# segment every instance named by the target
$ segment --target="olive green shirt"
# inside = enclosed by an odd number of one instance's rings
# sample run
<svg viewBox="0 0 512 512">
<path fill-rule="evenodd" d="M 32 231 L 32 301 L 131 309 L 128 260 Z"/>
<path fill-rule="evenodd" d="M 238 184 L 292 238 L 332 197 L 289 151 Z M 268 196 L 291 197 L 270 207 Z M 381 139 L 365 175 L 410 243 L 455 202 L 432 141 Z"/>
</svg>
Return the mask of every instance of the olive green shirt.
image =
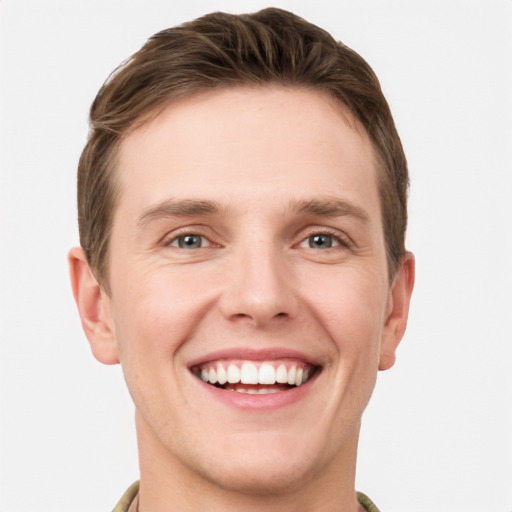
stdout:
<svg viewBox="0 0 512 512">
<path fill-rule="evenodd" d="M 139 482 L 136 482 L 130 486 L 112 512 L 136 512 L 138 499 Z M 360 504 L 364 506 L 367 512 L 380 512 L 376 506 L 367 496 L 359 492 L 357 494 L 357 498 Z"/>
</svg>

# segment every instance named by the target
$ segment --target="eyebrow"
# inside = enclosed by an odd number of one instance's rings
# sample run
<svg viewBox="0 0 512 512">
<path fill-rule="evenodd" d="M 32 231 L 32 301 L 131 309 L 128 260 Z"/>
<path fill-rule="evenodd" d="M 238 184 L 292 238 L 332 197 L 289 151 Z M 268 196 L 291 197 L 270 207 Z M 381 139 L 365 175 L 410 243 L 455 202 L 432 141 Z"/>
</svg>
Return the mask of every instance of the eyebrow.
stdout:
<svg viewBox="0 0 512 512">
<path fill-rule="evenodd" d="M 208 216 L 217 214 L 225 210 L 217 201 L 188 199 L 177 200 L 172 198 L 163 201 L 151 207 L 142 213 L 138 220 L 137 225 L 142 227 L 151 221 L 157 219 L 171 217 L 180 217 L 204 215 Z"/>
<path fill-rule="evenodd" d="M 350 202 L 336 198 L 329 198 L 317 198 L 309 200 L 303 200 L 293 201 L 291 204 L 291 210 L 296 213 L 322 216 L 329 217 L 334 217 L 351 216 L 365 223 L 369 222 L 370 217 L 364 209 Z"/>
<path fill-rule="evenodd" d="M 228 210 L 215 201 L 203 199 L 186 199 L 178 200 L 171 198 L 159 203 L 144 211 L 138 220 L 137 225 L 142 228 L 152 220 L 174 217 L 201 216 L 211 216 L 226 212 Z M 350 202 L 336 198 L 317 198 L 309 200 L 295 200 L 290 202 L 289 206 L 289 210 L 296 214 L 334 217 L 351 216 L 365 223 L 369 221 L 369 216 L 364 209 Z"/>
</svg>

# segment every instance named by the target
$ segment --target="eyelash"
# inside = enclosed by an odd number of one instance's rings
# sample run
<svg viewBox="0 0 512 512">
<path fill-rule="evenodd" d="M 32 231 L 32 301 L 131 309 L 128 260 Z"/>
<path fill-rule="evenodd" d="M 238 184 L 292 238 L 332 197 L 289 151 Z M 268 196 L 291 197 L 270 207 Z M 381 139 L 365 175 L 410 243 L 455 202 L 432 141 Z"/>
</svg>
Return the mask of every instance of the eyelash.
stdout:
<svg viewBox="0 0 512 512">
<path fill-rule="evenodd" d="M 302 239 L 299 245 L 307 244 L 312 237 L 317 236 L 323 236 L 330 237 L 336 241 L 337 245 L 329 247 L 322 250 L 331 249 L 336 249 L 337 247 L 348 248 L 352 247 L 353 245 L 349 237 L 339 232 L 339 231 L 323 227 L 324 228 L 312 229 L 306 237 Z M 308 247 L 306 248 L 313 249 L 312 247 Z M 323 248 L 318 248 L 321 250 Z"/>
<path fill-rule="evenodd" d="M 167 247 L 174 247 L 178 249 L 187 250 L 215 247 L 220 247 L 220 245 L 212 241 L 209 237 L 194 231 L 184 231 L 184 232 L 176 234 L 171 238 L 163 241 L 163 245 Z M 338 247 L 350 248 L 353 245 L 350 238 L 336 230 L 323 227 L 324 228 L 311 229 L 307 235 L 299 241 L 299 248 L 303 244 L 308 244 L 312 237 L 317 236 L 323 236 L 332 238 L 336 243 L 336 245 L 324 248 L 320 247 L 315 248 L 311 247 L 303 247 L 310 249 L 317 249 L 321 250 L 334 249 Z M 179 246 L 179 240 L 187 237 L 198 237 L 203 241 L 207 240 L 207 246 L 202 242 L 199 247 L 188 247 Z"/>
<path fill-rule="evenodd" d="M 207 243 L 206 245 L 202 242 L 200 246 L 196 249 L 202 248 L 213 247 L 218 247 L 219 245 L 213 242 L 206 236 L 196 232 L 189 232 L 191 231 L 175 235 L 171 239 L 165 240 L 163 245 L 170 247 L 174 247 L 185 250 L 193 249 L 196 247 L 184 247 L 179 245 L 180 239 L 184 239 L 188 237 L 197 237 L 204 241 L 206 239 Z"/>
</svg>

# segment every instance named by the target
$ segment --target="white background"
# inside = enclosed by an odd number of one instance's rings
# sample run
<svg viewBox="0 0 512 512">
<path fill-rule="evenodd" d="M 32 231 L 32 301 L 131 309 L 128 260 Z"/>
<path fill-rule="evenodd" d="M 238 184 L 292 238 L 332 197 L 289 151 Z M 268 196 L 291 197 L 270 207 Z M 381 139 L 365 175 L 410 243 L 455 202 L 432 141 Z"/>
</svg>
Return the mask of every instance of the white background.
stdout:
<svg viewBox="0 0 512 512">
<path fill-rule="evenodd" d="M 406 0 L 274 1 L 325 28 L 364 56 L 376 70 L 391 106 L 408 156 L 412 181 L 408 246 L 417 255 L 417 279 L 409 328 L 393 369 L 380 375 L 372 402 L 363 420 L 357 486 L 369 494 L 385 512 L 512 512 L 512 2 L 508 0 L 442 0 L 423 2 Z M 75 167 L 86 137 L 88 107 L 107 74 L 155 32 L 213 10 L 245 12 L 268 6 L 262 1 L 216 1 L 0 0 L 0 511 L 5 512 L 89 512 L 110 510 L 127 486 L 138 477 L 133 411 L 119 367 L 104 367 L 92 359 L 68 285 L 66 252 L 76 242 Z"/>
</svg>

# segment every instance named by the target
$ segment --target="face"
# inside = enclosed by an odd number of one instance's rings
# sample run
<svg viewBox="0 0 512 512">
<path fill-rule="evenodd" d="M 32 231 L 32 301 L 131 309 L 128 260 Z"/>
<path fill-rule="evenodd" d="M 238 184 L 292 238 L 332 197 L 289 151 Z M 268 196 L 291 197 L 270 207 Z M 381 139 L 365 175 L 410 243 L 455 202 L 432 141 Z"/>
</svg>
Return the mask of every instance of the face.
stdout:
<svg viewBox="0 0 512 512">
<path fill-rule="evenodd" d="M 270 489 L 304 484 L 353 463 L 361 414 L 371 394 L 384 347 L 398 344 L 390 319 L 393 315 L 393 288 L 389 286 L 374 159 L 370 142 L 348 113 L 328 97 L 313 91 L 268 87 L 231 89 L 192 97 L 174 103 L 152 121 L 127 136 L 121 145 L 117 170 L 120 197 L 114 217 L 109 256 L 110 296 L 102 293 L 101 316 L 105 319 L 136 408 L 141 463 L 150 456 L 172 471 L 196 475 L 226 489 Z"/>
</svg>

